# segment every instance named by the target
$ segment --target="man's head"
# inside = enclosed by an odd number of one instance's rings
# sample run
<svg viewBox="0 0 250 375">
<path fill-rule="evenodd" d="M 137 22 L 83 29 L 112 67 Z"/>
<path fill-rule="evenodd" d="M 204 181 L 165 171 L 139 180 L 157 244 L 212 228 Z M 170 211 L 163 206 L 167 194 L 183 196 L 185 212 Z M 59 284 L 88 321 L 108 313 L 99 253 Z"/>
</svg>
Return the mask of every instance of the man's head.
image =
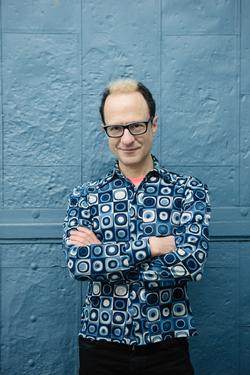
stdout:
<svg viewBox="0 0 250 375">
<path fill-rule="evenodd" d="M 117 93 L 126 93 L 139 92 L 144 98 L 147 103 L 149 111 L 150 117 L 152 118 L 154 117 L 156 112 L 156 108 L 155 101 L 149 89 L 140 82 L 130 79 L 120 79 L 122 80 L 117 80 L 110 83 L 105 89 L 102 96 L 100 108 L 100 113 L 103 124 L 105 124 L 104 109 L 105 102 L 107 97 L 112 94 Z"/>
<path fill-rule="evenodd" d="M 146 173 L 152 166 L 151 150 L 154 135 L 157 129 L 157 117 L 155 114 L 155 102 L 149 90 L 141 83 L 130 79 L 129 79 L 111 82 L 104 92 L 101 103 L 100 112 L 104 128 L 108 136 L 109 146 L 113 154 L 118 158 L 121 169 L 130 176 L 133 170 L 136 173 Z"/>
</svg>

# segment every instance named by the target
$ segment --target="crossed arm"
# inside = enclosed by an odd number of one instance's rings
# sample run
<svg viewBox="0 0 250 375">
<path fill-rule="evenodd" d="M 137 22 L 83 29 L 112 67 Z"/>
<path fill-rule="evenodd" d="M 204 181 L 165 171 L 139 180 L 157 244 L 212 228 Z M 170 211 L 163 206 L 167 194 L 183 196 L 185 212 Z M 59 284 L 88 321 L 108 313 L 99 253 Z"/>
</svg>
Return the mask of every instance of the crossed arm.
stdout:
<svg viewBox="0 0 250 375">
<path fill-rule="evenodd" d="M 73 192 L 70 198 L 67 214 L 64 225 L 64 249 L 70 274 L 76 279 L 85 280 L 90 279 L 116 281 L 119 277 L 126 277 L 127 272 L 134 272 L 137 265 L 138 277 L 142 280 L 154 280 L 167 285 L 180 280 L 189 281 L 197 281 L 201 278 L 208 251 L 208 229 L 210 214 L 210 206 L 206 187 L 199 183 L 198 188 L 187 188 L 180 217 L 180 223 L 171 236 L 142 238 L 141 240 L 113 243 L 100 242 L 93 231 L 87 198 L 87 192 L 81 187 Z"/>
<path fill-rule="evenodd" d="M 92 231 L 87 228 L 82 226 L 78 226 L 78 228 L 70 231 L 69 242 L 70 245 L 81 246 L 87 246 L 96 244 L 101 244 L 101 242 L 96 236 L 93 231 Z M 151 255 L 152 257 L 164 255 L 176 249 L 175 238 L 171 235 L 172 236 L 160 237 L 153 236 L 149 238 L 149 242 L 151 250 Z"/>
</svg>

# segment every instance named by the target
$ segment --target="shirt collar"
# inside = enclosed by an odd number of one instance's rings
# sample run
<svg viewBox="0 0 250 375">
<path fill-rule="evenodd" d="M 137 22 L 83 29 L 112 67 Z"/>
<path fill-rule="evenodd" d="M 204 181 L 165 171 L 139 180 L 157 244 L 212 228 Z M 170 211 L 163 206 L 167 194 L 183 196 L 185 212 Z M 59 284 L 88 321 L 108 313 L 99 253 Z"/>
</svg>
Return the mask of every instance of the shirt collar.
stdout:
<svg viewBox="0 0 250 375">
<path fill-rule="evenodd" d="M 171 176 L 169 172 L 163 167 L 160 164 L 157 158 L 153 155 L 151 155 L 153 160 L 153 168 L 152 170 L 148 172 L 148 174 L 155 175 L 155 174 L 160 176 L 166 180 L 167 181 L 171 182 Z M 108 173 L 106 177 L 110 180 L 116 176 L 123 178 L 126 178 L 120 169 L 118 160 L 116 160 L 114 166 L 113 170 L 112 170 Z"/>
</svg>

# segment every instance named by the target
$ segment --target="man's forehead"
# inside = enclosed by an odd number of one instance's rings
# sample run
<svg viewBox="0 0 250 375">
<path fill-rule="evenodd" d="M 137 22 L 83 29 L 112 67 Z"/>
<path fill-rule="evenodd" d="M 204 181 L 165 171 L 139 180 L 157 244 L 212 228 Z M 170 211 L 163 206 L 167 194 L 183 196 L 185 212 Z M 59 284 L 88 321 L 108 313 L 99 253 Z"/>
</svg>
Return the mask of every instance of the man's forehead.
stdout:
<svg viewBox="0 0 250 375">
<path fill-rule="evenodd" d="M 117 93 L 111 94 L 107 97 L 104 108 L 104 111 L 111 110 L 121 110 L 124 108 L 132 109 L 136 108 L 140 108 L 143 110 L 147 110 L 148 106 L 146 101 L 142 94 L 140 92 L 136 91 L 137 92 L 129 93 Z"/>
</svg>

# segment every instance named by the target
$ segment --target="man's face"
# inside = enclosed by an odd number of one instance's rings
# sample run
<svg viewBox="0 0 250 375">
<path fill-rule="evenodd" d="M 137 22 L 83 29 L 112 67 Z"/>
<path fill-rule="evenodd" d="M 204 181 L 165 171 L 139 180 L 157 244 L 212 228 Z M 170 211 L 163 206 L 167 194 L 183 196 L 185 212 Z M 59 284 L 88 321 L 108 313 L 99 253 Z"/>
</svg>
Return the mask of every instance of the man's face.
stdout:
<svg viewBox="0 0 250 375">
<path fill-rule="evenodd" d="M 121 167 L 123 166 L 128 169 L 134 167 L 141 168 L 145 162 L 149 157 L 151 152 L 153 137 L 157 129 L 157 116 L 152 121 L 152 125 L 149 124 L 146 133 L 139 135 L 134 135 L 130 134 L 129 130 L 125 129 L 122 137 L 118 138 L 108 138 L 109 146 L 111 151 L 118 159 Z M 150 117 L 147 103 L 141 93 L 137 92 L 122 94 L 123 93 L 110 94 L 105 101 L 104 111 L 105 125 L 125 125 L 132 122 L 141 121 L 147 121 Z"/>
</svg>

